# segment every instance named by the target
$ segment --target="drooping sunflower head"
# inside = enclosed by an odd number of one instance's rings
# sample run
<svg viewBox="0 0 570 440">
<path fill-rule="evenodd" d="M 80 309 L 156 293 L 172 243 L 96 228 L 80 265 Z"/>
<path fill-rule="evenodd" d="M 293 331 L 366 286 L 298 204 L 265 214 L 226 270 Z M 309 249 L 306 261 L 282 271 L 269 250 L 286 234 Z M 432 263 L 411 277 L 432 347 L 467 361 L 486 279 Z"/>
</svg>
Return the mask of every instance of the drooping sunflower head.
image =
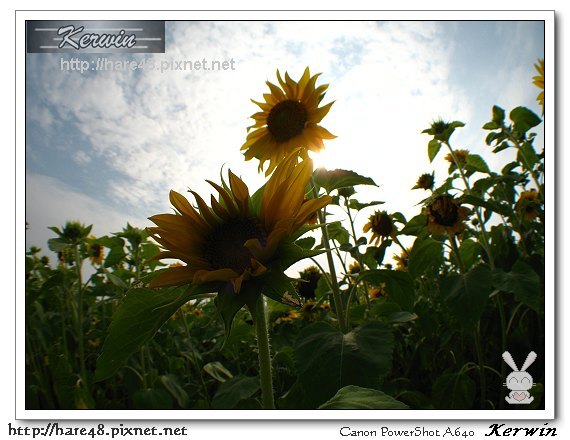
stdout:
<svg viewBox="0 0 570 440">
<path fill-rule="evenodd" d="M 538 198 L 538 192 L 533 189 L 529 191 L 524 191 L 520 194 L 519 198 L 515 204 L 515 209 L 526 219 L 530 221 L 534 221 L 539 215 L 540 211 L 540 204 Z"/>
<path fill-rule="evenodd" d="M 386 284 L 384 283 L 379 283 L 381 284 L 377 287 L 370 287 L 368 290 L 369 295 L 371 299 L 376 299 L 387 296 L 386 288 Z"/>
<path fill-rule="evenodd" d="M 538 73 L 538 75 L 533 77 L 533 83 L 541 90 L 536 99 L 542 108 L 542 113 L 544 116 L 544 98 L 545 78 L 544 76 L 545 72 L 544 59 L 539 59 L 537 63 L 534 66 Z"/>
<path fill-rule="evenodd" d="M 391 237 L 393 238 L 395 236 L 396 230 L 391 216 L 385 211 L 377 211 L 369 217 L 369 221 L 365 224 L 363 228 L 363 232 L 367 232 L 372 231 L 372 237 L 370 243 L 374 242 L 377 244 L 381 240 Z"/>
<path fill-rule="evenodd" d="M 301 297 L 307 300 L 316 298 L 315 292 L 319 281 L 322 275 L 319 269 L 315 266 L 310 266 L 299 272 L 299 280 L 297 283 L 297 291 Z"/>
<path fill-rule="evenodd" d="M 420 189 L 429 190 L 433 189 L 434 183 L 434 174 L 424 173 L 418 179 L 416 185 L 412 188 L 415 189 Z"/>
<path fill-rule="evenodd" d="M 248 128 L 249 134 L 241 148 L 247 161 L 255 158 L 260 161 L 259 170 L 263 169 L 265 162 L 269 162 L 266 175 L 270 174 L 280 162 L 296 150 L 302 158 L 306 158 L 308 150 L 318 152 L 324 148 L 323 140 L 336 138 L 328 130 L 318 125 L 331 108 L 333 102 L 319 107 L 329 84 L 315 86 L 319 74 L 311 76 L 308 66 L 299 81 L 293 81 L 286 72 L 284 81 L 277 70 L 278 86 L 266 81 L 271 93 L 263 94 L 264 102 L 252 101 L 262 109 L 251 116 L 256 122 Z"/>
<path fill-rule="evenodd" d="M 260 202 L 254 205 L 246 184 L 229 170 L 229 187 L 224 181 L 221 185 L 208 181 L 217 192 L 219 197 L 212 196 L 210 206 L 195 191 L 190 191 L 195 198 L 198 209 L 194 208 L 185 197 L 174 191 L 170 191 L 170 200 L 175 209 L 175 214 L 159 214 L 149 218 L 158 226 L 148 228 L 148 233 L 165 249 L 154 258 L 174 258 L 186 263 L 181 267 L 170 267 L 156 277 L 151 283 L 151 287 L 187 284 L 200 284 L 209 282 L 232 283 L 234 293 L 240 293 L 243 281 L 262 275 L 278 253 L 281 244 L 287 241 L 316 211 L 331 201 L 329 195 L 304 202 L 304 192 L 311 175 L 312 163 L 305 161 L 299 164 L 288 160 L 283 167 L 279 167 L 265 185 Z"/>
<path fill-rule="evenodd" d="M 448 233 L 454 235 L 462 231 L 466 228 L 465 222 L 468 218 L 470 214 L 470 210 L 460 205 L 459 201 L 449 194 L 446 194 L 435 197 L 426 208 L 428 219 L 427 231 L 431 233 L 438 234 Z"/>
</svg>

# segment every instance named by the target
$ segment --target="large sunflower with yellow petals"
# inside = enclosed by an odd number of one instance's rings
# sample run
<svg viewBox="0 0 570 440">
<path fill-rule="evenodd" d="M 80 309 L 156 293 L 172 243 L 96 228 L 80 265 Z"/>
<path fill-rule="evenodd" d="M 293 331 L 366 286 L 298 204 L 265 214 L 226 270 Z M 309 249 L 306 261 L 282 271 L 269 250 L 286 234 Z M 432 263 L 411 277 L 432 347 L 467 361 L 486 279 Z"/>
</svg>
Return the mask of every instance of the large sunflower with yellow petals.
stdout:
<svg viewBox="0 0 570 440">
<path fill-rule="evenodd" d="M 170 200 L 175 209 L 175 214 L 160 214 L 148 218 L 158 226 L 147 229 L 149 233 L 164 249 L 154 259 L 171 258 L 180 260 L 186 264 L 180 267 L 171 267 L 162 272 L 150 283 L 150 287 L 157 287 L 187 284 L 198 284 L 212 282 L 231 283 L 234 293 L 239 293 L 244 282 L 251 278 L 263 275 L 278 256 L 281 244 L 290 242 L 295 233 L 321 208 L 330 202 L 331 196 L 305 200 L 305 189 L 310 179 L 313 166 L 310 160 L 297 163 L 291 159 L 279 166 L 263 188 L 261 198 L 251 197 L 247 185 L 229 170 L 229 188 L 223 181 L 221 185 L 208 181 L 219 194 L 219 199 L 212 196 L 210 206 L 195 191 L 190 191 L 195 198 L 198 209 L 194 208 L 185 197 L 174 191 L 170 191 Z"/>
<path fill-rule="evenodd" d="M 311 76 L 308 66 L 298 83 L 291 79 L 286 71 L 284 81 L 277 70 L 277 77 L 280 87 L 266 81 L 271 93 L 263 94 L 264 102 L 258 102 L 251 100 L 262 109 L 250 117 L 255 120 L 255 124 L 248 128 L 249 133 L 245 142 L 241 148 L 244 152 L 245 159 L 250 160 L 256 158 L 260 161 L 259 170 L 263 170 L 264 162 L 269 161 L 269 165 L 266 171 L 266 175 L 270 174 L 281 161 L 297 150 L 300 156 L 305 159 L 309 150 L 317 152 L 324 148 L 323 139 L 332 139 L 336 137 L 323 127 L 318 125 L 331 108 L 333 102 L 319 107 L 329 84 L 315 86 L 319 74 Z"/>
</svg>

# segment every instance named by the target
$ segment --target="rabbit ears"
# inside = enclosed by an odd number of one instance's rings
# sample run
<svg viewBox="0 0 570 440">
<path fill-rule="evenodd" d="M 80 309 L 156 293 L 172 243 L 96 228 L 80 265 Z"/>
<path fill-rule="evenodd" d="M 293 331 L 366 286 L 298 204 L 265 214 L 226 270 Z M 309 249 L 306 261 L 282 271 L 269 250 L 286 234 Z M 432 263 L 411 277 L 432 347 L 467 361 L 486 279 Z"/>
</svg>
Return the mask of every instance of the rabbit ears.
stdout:
<svg viewBox="0 0 570 440">
<path fill-rule="evenodd" d="M 533 364 L 537 357 L 537 354 L 532 350 L 528 355 L 520 371 L 524 372 L 529 366 Z M 507 351 L 505 351 L 502 356 L 505 362 L 515 371 L 519 371 L 519 370 L 511 354 Z"/>
</svg>

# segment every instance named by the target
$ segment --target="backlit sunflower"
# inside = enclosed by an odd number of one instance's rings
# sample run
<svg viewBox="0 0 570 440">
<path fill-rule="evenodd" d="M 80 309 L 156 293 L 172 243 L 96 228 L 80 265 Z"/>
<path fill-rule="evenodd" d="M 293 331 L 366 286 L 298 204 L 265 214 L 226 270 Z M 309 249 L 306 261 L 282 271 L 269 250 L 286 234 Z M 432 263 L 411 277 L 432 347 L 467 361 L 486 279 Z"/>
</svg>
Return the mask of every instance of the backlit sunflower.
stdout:
<svg viewBox="0 0 570 440">
<path fill-rule="evenodd" d="M 544 74 L 545 72 L 544 59 L 539 59 L 537 64 L 533 65 L 537 71 L 539 75 L 533 77 L 533 82 L 537 87 L 541 89 L 541 91 L 536 98 L 542 108 L 542 113 L 544 116 L 544 95 L 545 81 Z"/>
<path fill-rule="evenodd" d="M 328 130 L 318 125 L 331 108 L 333 102 L 318 107 L 323 98 L 329 84 L 315 86 L 319 74 L 311 76 L 308 66 L 297 83 L 286 72 L 284 81 L 277 70 L 278 86 L 266 81 L 271 93 L 263 94 L 264 102 L 258 102 L 251 100 L 262 109 L 250 117 L 255 120 L 255 124 L 248 128 L 249 133 L 245 142 L 241 148 L 244 152 L 245 160 L 256 158 L 260 161 L 259 170 L 263 170 L 264 162 L 269 161 L 269 165 L 266 171 L 266 175 L 270 174 L 280 162 L 296 150 L 303 159 L 307 158 L 308 150 L 318 152 L 324 148 L 323 140 L 336 138 Z"/>
<path fill-rule="evenodd" d="M 379 241 L 389 237 L 395 237 L 396 229 L 393 223 L 391 216 L 385 211 L 377 211 L 369 217 L 369 221 L 365 224 L 363 228 L 363 232 L 367 232 L 372 231 L 372 237 L 370 241 L 371 244 L 375 242 L 377 245 Z"/>
<path fill-rule="evenodd" d="M 396 262 L 396 270 L 401 271 L 407 271 L 408 269 L 409 255 L 411 251 L 411 248 L 407 248 L 406 250 L 402 250 L 402 252 L 398 255 L 394 255 L 393 258 Z"/>
<path fill-rule="evenodd" d="M 450 164 L 455 165 L 455 161 L 453 157 L 454 154 L 456 160 L 457 158 L 457 162 L 462 165 L 466 163 L 467 161 L 467 157 L 469 154 L 469 150 L 465 149 L 459 149 L 454 151 L 453 156 L 450 152 L 445 156 L 445 160 L 447 160 Z"/>
<path fill-rule="evenodd" d="M 451 195 L 445 194 L 437 197 L 428 205 L 426 209 L 428 220 L 427 230 L 429 233 L 440 234 L 447 232 L 452 236 L 462 231 L 466 228 L 464 221 L 467 220 L 470 213 L 469 209 L 461 206 L 458 200 L 454 199 Z"/>
<path fill-rule="evenodd" d="M 278 253 L 281 244 L 285 242 L 321 208 L 330 202 L 330 195 L 304 201 L 305 189 L 311 176 L 313 165 L 309 159 L 298 164 L 294 161 L 288 160 L 277 168 L 265 186 L 259 203 L 253 202 L 246 184 L 229 170 L 229 188 L 223 181 L 221 185 L 208 181 L 219 194 L 219 200 L 212 196 L 210 206 L 196 193 L 192 191 L 198 206 L 198 210 L 191 206 L 187 199 L 175 191 L 170 191 L 170 200 L 175 209 L 175 214 L 161 214 L 148 218 L 158 226 L 148 228 L 148 233 L 165 249 L 154 258 L 175 258 L 187 264 L 181 267 L 170 267 L 156 277 L 149 286 L 154 287 L 213 282 L 232 283 L 234 293 L 239 293 L 245 280 L 262 275 Z"/>
<path fill-rule="evenodd" d="M 515 209 L 521 213 L 527 220 L 533 221 L 539 216 L 540 210 L 540 203 L 538 199 L 538 192 L 535 190 L 521 192 L 519 198 L 515 204 Z"/>
</svg>

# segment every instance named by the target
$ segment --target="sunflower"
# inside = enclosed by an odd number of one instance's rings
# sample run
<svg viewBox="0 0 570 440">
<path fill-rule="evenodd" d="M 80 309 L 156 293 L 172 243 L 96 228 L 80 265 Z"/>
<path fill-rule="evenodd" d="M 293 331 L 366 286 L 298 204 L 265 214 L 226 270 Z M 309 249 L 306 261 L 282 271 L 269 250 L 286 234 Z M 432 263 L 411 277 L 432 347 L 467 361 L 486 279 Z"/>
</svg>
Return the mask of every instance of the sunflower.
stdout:
<svg viewBox="0 0 570 440">
<path fill-rule="evenodd" d="M 459 150 L 455 150 L 453 154 L 449 153 L 445 156 L 445 160 L 447 160 L 450 164 L 455 165 L 455 161 L 453 157 L 455 154 L 455 158 L 459 164 L 464 164 L 467 162 L 467 158 L 469 154 L 469 150 L 465 149 L 457 149 Z"/>
<path fill-rule="evenodd" d="M 285 242 L 311 218 L 315 212 L 330 202 L 332 197 L 326 196 L 304 201 L 305 188 L 311 176 L 313 165 L 310 159 L 297 164 L 294 160 L 287 160 L 277 168 L 265 186 L 259 203 L 254 203 L 245 183 L 229 170 L 229 188 L 223 180 L 221 185 L 208 181 L 219 194 L 218 200 L 212 195 L 210 207 L 195 191 L 190 191 L 195 197 L 198 209 L 193 208 L 185 197 L 174 191 L 170 191 L 170 201 L 176 210 L 175 214 L 160 214 L 148 218 L 158 226 L 147 229 L 149 233 L 164 249 L 153 259 L 172 258 L 183 261 L 185 265 L 181 267 L 170 267 L 160 274 L 150 283 L 151 287 L 214 282 L 232 283 L 234 293 L 239 293 L 245 280 L 262 275 L 278 253 L 281 244 Z"/>
<path fill-rule="evenodd" d="M 533 77 L 533 82 L 537 87 L 541 89 L 541 91 L 536 98 L 538 102 L 542 108 L 542 113 L 544 116 L 544 93 L 545 83 L 544 74 L 545 72 L 544 59 L 539 59 L 537 64 L 533 65 L 537 71 L 539 75 Z"/>
<path fill-rule="evenodd" d="M 293 81 L 286 72 L 284 81 L 277 70 L 277 77 L 280 87 L 266 81 L 271 93 L 264 94 L 264 102 L 258 102 L 251 100 L 262 109 L 250 117 L 256 122 L 248 128 L 249 133 L 241 149 L 245 151 L 244 155 L 246 160 L 256 158 L 260 161 L 259 172 L 263 169 L 264 163 L 269 160 L 269 165 L 266 171 L 266 175 L 270 174 L 280 162 L 296 150 L 303 159 L 307 158 L 307 150 L 318 152 L 324 148 L 323 139 L 332 139 L 336 137 L 323 127 L 318 125 L 331 108 L 333 102 L 318 107 L 329 85 L 327 84 L 316 87 L 316 80 L 320 74 L 311 76 L 308 66 L 298 82 Z"/>
<path fill-rule="evenodd" d="M 320 270 L 315 266 L 310 266 L 298 273 L 300 278 L 297 283 L 297 289 L 298 293 L 302 298 L 307 299 L 313 299 L 317 296 L 315 292 L 317 288 L 319 280 L 322 276 Z"/>
<path fill-rule="evenodd" d="M 381 238 L 383 239 L 395 236 L 396 230 L 391 217 L 386 211 L 377 211 L 369 217 L 369 221 L 365 224 L 363 228 L 363 232 L 367 232 L 372 231 L 372 237 L 370 243 L 376 242 L 377 245 Z"/>
<path fill-rule="evenodd" d="M 415 186 L 411 189 L 417 189 L 432 190 L 434 185 L 434 174 L 424 173 L 418 179 Z"/>
<path fill-rule="evenodd" d="M 446 232 L 453 236 L 466 228 L 465 222 L 470 214 L 470 210 L 460 205 L 459 201 L 455 199 L 451 195 L 445 194 L 437 197 L 428 205 L 426 209 L 428 220 L 427 230 L 429 233 L 442 234 Z"/>
<path fill-rule="evenodd" d="M 411 253 L 411 248 L 408 248 L 404 250 L 398 255 L 394 255 L 393 258 L 396 262 L 396 270 L 401 271 L 407 271 L 408 267 L 409 257 L 410 251 Z"/>
<path fill-rule="evenodd" d="M 538 200 L 538 192 L 535 190 L 528 191 L 524 191 L 520 194 L 519 198 L 515 204 L 515 209 L 521 213 L 527 220 L 533 221 L 539 216 L 540 204 Z"/>
<path fill-rule="evenodd" d="M 103 246 L 95 241 L 95 237 L 90 236 L 89 239 L 92 241 L 86 245 L 86 252 L 89 259 L 93 265 L 98 264 L 96 265 L 101 265 L 103 261 L 104 255 L 104 250 Z"/>
</svg>

